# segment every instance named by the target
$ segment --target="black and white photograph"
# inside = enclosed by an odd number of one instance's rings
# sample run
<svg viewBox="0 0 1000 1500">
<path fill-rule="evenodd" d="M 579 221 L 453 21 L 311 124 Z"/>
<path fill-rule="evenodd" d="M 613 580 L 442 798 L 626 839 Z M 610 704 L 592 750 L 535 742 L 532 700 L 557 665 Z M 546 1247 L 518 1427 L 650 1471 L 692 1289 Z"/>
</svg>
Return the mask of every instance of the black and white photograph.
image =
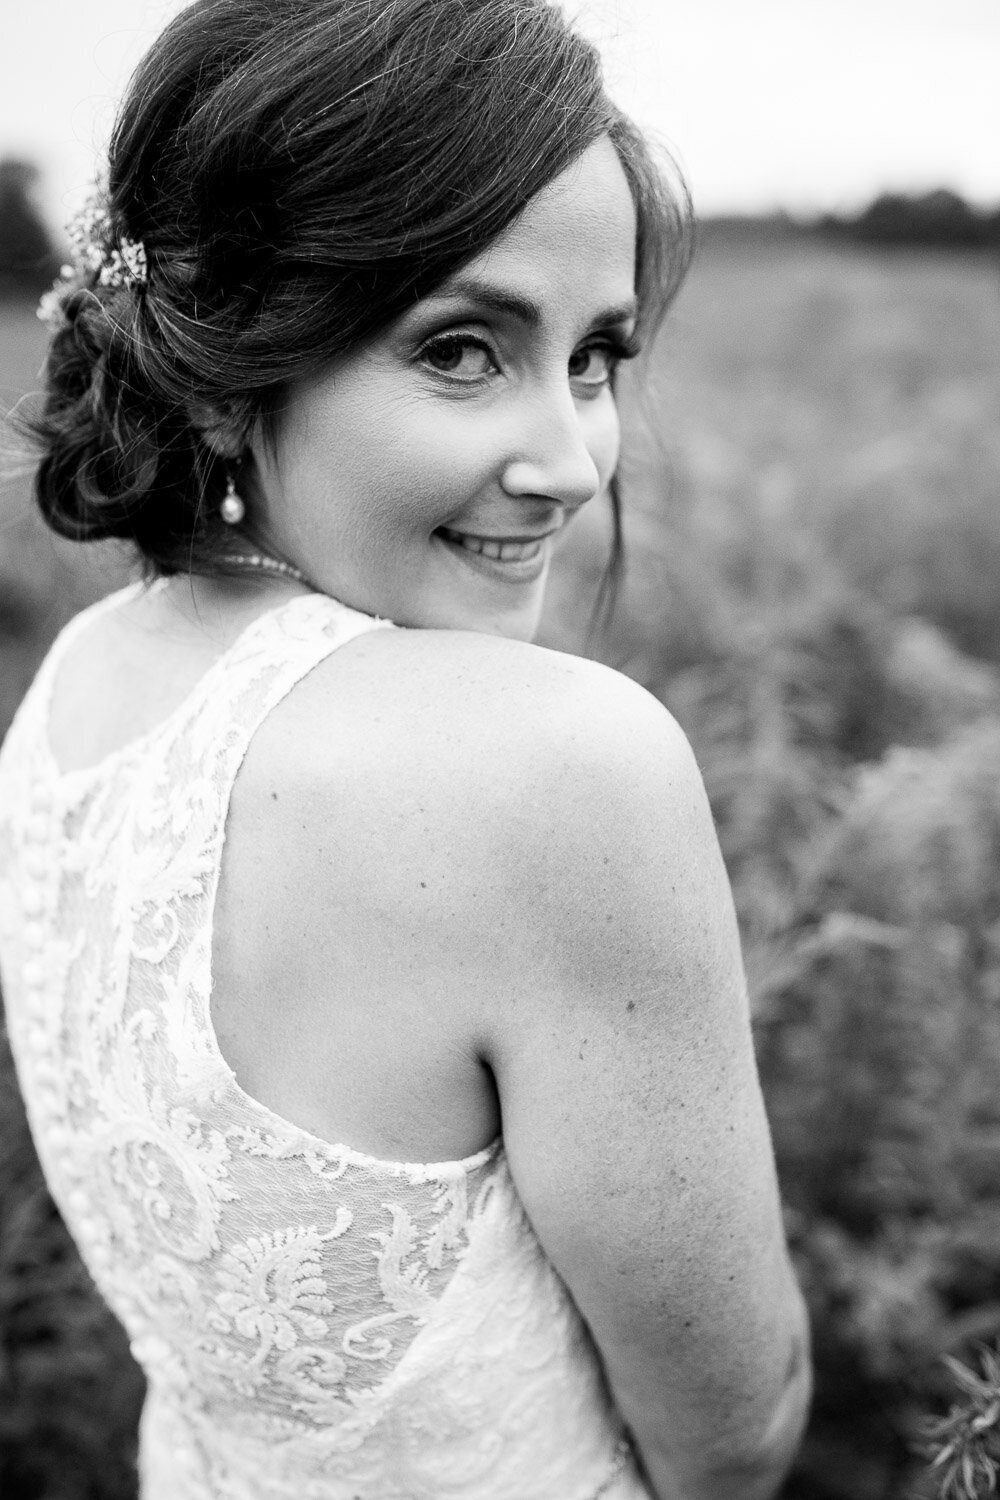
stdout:
<svg viewBox="0 0 1000 1500">
<path fill-rule="evenodd" d="M 1000 1490 L 1000 8 L 993 0 L 39 0 L 0 17 L 0 1497 L 4 1500 L 986 1500 Z"/>
</svg>

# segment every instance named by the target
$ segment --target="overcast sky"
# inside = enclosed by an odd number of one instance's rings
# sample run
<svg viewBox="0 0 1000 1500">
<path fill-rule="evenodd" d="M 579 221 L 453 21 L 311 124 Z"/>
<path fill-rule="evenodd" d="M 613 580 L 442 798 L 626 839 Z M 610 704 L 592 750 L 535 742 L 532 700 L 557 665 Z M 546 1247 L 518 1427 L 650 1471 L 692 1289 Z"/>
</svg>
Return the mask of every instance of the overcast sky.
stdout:
<svg viewBox="0 0 1000 1500">
<path fill-rule="evenodd" d="M 1000 0 L 567 0 L 567 7 L 602 44 L 613 89 L 625 106 L 671 145 L 687 173 L 700 211 L 789 209 L 794 212 L 857 207 L 881 189 L 917 191 L 945 184 L 983 203 L 1000 203 Z M 46 204 L 59 221 L 78 203 L 110 127 L 114 105 L 131 68 L 165 21 L 181 7 L 177 0 L 5 0 L 0 28 L 0 154 L 28 154 L 47 174 Z"/>
</svg>

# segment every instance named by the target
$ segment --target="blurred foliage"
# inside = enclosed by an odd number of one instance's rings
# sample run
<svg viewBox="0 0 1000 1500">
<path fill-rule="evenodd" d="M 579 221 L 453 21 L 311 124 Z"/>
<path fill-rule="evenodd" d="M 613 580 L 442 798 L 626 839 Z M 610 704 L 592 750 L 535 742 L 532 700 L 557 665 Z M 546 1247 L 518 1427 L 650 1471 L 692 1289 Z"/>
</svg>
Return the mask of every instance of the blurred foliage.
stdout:
<svg viewBox="0 0 1000 1500">
<path fill-rule="evenodd" d="M 762 1072 L 795 1257 L 813 1316 L 818 1383 L 812 1424 L 785 1500 L 928 1500 L 985 1494 L 989 1400 L 954 1372 L 974 1369 L 978 1345 L 1000 1338 L 1000 423 L 1000 301 L 996 265 L 984 256 L 889 256 L 784 238 L 707 243 L 646 376 L 644 399 L 625 380 L 629 581 L 601 654 L 667 702 L 692 738 L 715 812 L 742 928 Z M 0 1082 L 7 1112 L 0 1124 L 0 1458 L 9 1467 L 5 1495 L 115 1500 L 127 1493 L 139 1378 L 88 1286 L 42 1189 L 7 1074 Z M 87 564 L 32 519 L 23 478 L 0 493 L 0 724 L 8 717 L 40 653 L 67 614 L 124 576 L 114 553 Z M 594 505 L 573 522 L 553 575 L 543 641 L 579 650 L 607 539 L 607 517 Z M 16 357 L 3 375 L 12 394 L 28 388 L 40 354 L 39 333 L 10 323 Z"/>
<path fill-rule="evenodd" d="M 919 1437 L 923 1417 L 941 1401 L 946 1384 L 939 1357 L 980 1338 L 1000 1336 L 1000 720 L 988 719 L 948 738 L 935 748 L 898 749 L 854 776 L 843 806 L 806 855 L 795 914 L 774 942 L 755 994 L 760 1062 L 797 1261 L 814 1317 L 819 1378 L 814 1426 L 840 1425 L 846 1403 L 881 1413 L 887 1458 L 895 1452 L 901 1477 L 910 1471 L 907 1447 Z M 870 1485 L 855 1481 L 853 1494 L 897 1494 L 873 1468 Z"/>
<path fill-rule="evenodd" d="M 692 739 L 713 806 L 741 920 L 760 1063 L 796 1262 L 812 1312 L 818 1378 L 813 1419 L 786 1500 L 917 1500 L 960 1489 L 948 1461 L 930 1470 L 920 1452 L 930 1416 L 941 1416 L 957 1396 L 945 1357 L 1000 1338 L 1000 446 L 1000 279 L 989 257 L 910 256 L 903 260 L 781 239 L 705 246 L 655 367 L 653 392 L 630 418 L 632 579 L 604 656 L 642 681 L 674 711 Z M 558 578 L 550 642 L 569 645 L 573 585 Z M 588 548 L 580 542 L 568 560 L 578 589 Z M 954 1421 L 972 1423 L 978 1412 L 961 1391 Z"/>
<path fill-rule="evenodd" d="M 38 170 L 31 163 L 12 158 L 0 159 L 0 298 L 34 298 L 52 282 L 58 270 L 59 263 L 55 248 L 33 195 L 39 178 Z"/>
</svg>

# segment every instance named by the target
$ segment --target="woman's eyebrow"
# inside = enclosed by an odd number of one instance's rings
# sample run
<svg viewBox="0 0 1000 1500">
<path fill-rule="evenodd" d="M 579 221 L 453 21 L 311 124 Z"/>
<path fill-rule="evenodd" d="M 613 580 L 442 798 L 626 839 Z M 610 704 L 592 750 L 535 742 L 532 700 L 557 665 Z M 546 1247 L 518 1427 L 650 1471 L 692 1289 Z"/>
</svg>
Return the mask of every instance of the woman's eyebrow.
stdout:
<svg viewBox="0 0 1000 1500">
<path fill-rule="evenodd" d="M 531 299 L 506 288 L 475 277 L 459 275 L 431 294 L 429 300 L 462 299 L 474 302 L 492 312 L 513 317 L 532 329 L 540 327 L 545 318 L 541 306 Z M 599 311 L 588 321 L 591 328 L 628 323 L 636 318 L 638 311 L 638 300 L 634 296 L 621 303 Z"/>
</svg>

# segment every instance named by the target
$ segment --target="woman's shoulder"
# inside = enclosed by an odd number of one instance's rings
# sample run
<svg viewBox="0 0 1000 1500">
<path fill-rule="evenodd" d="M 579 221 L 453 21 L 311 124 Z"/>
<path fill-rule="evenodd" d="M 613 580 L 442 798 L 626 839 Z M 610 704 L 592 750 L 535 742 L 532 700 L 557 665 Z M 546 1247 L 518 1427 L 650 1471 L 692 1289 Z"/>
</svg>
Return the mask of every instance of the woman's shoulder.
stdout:
<svg viewBox="0 0 1000 1500">
<path fill-rule="evenodd" d="M 382 768 L 397 789 L 411 782 L 429 795 L 443 776 L 448 778 L 452 803 L 463 793 L 516 804 L 544 784 L 609 780 L 624 794 L 630 785 L 641 796 L 654 782 L 661 794 L 698 776 L 686 737 L 666 708 L 643 687 L 619 671 L 595 661 L 508 638 L 469 632 L 434 630 L 370 631 L 331 655 L 298 689 L 287 706 L 285 736 L 321 778 L 330 771 L 332 754 L 342 774 L 344 755 L 374 778 Z"/>
<path fill-rule="evenodd" d="M 541 882 L 582 903 L 581 911 L 603 905 L 609 882 L 623 893 L 643 870 L 664 886 L 683 882 L 715 845 L 714 829 L 695 760 L 681 730 L 663 706 L 637 684 L 606 666 L 518 642 L 455 632 L 379 631 L 354 639 L 311 672 L 258 730 L 237 786 L 237 802 L 256 828 L 256 837 L 308 881 L 319 881 L 335 903 L 375 901 L 400 914 L 426 915 L 431 900 L 456 921 L 487 929 L 499 914 L 513 922 L 534 921 Z"/>
</svg>

